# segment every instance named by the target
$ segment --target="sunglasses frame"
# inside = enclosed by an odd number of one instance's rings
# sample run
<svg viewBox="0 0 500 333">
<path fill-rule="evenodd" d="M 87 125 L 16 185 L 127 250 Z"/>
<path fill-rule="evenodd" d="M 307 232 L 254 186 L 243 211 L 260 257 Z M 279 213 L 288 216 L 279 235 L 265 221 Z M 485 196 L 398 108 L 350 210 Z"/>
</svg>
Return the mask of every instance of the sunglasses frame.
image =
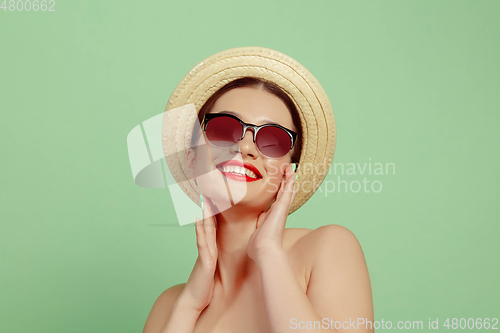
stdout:
<svg viewBox="0 0 500 333">
<path fill-rule="evenodd" d="M 242 120 L 235 116 L 231 114 L 221 113 L 217 113 L 213 114 L 205 114 L 203 121 L 203 129 L 206 133 L 207 124 L 208 126 L 209 121 L 215 118 L 222 117 L 227 117 L 232 118 L 238 121 L 242 125 L 243 129 L 242 136 L 237 142 L 241 141 L 245 135 L 248 128 L 253 129 L 253 139 L 254 145 L 256 142 L 256 137 L 259 130 L 265 127 L 276 127 L 286 132 L 289 136 L 291 140 L 291 146 L 288 152 L 293 149 L 294 145 L 297 140 L 298 134 L 293 131 L 286 128 L 282 126 L 275 124 L 265 124 L 260 126 L 243 122 Z M 282 155 L 285 156 L 286 154 Z"/>
</svg>

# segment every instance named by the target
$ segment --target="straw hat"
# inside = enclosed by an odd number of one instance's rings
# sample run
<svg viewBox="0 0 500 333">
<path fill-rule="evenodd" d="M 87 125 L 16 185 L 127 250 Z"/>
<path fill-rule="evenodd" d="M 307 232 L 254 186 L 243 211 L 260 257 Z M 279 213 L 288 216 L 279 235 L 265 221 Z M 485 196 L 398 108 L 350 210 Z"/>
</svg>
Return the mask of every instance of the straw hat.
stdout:
<svg viewBox="0 0 500 333">
<path fill-rule="evenodd" d="M 201 108 L 211 95 L 229 82 L 244 77 L 255 77 L 276 83 L 291 97 L 297 107 L 302 127 L 302 149 L 297 171 L 298 175 L 297 184 L 298 192 L 291 206 L 289 214 L 301 207 L 314 193 L 321 184 L 329 170 L 335 150 L 336 134 L 334 115 L 327 95 L 319 83 L 310 72 L 295 60 L 279 52 L 270 49 L 258 47 L 242 47 L 220 52 L 204 60 L 194 67 L 182 80 L 171 95 L 166 107 L 162 132 L 162 143 L 168 166 L 173 176 L 182 189 L 196 204 L 200 205 L 199 192 L 198 187 L 193 179 L 189 179 L 185 163 L 185 152 L 189 149 L 194 125 L 197 120 L 197 115 Z M 182 108 L 189 105 L 197 112 L 182 112 Z M 167 113 L 175 109 L 178 112 Z"/>
</svg>

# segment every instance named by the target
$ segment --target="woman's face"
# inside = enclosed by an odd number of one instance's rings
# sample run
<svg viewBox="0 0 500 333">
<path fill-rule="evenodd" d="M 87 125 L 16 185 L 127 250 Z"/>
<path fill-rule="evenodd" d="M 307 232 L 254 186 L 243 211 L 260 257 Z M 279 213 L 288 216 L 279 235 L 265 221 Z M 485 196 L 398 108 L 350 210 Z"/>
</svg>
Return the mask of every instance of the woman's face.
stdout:
<svg viewBox="0 0 500 333">
<path fill-rule="evenodd" d="M 197 183 L 202 193 L 211 199 L 220 211 L 224 210 L 232 206 L 231 201 L 235 204 L 245 205 L 260 211 L 266 210 L 272 203 L 279 189 L 285 168 L 290 163 L 295 147 L 281 158 L 271 158 L 264 155 L 260 152 L 253 140 L 253 130 L 248 128 L 242 140 L 227 148 L 216 147 L 206 140 L 205 132 L 200 138 L 194 155 L 188 155 L 188 164 L 194 171 Z M 249 124 L 260 125 L 275 123 L 296 132 L 290 112 L 281 99 L 265 90 L 253 87 L 234 88 L 220 96 L 215 103 L 210 113 L 215 114 L 229 111 L 244 122 Z M 227 169 L 220 168 L 230 160 L 242 164 L 248 169 L 255 168 L 253 180 L 243 176 L 235 176 L 226 173 Z"/>
</svg>

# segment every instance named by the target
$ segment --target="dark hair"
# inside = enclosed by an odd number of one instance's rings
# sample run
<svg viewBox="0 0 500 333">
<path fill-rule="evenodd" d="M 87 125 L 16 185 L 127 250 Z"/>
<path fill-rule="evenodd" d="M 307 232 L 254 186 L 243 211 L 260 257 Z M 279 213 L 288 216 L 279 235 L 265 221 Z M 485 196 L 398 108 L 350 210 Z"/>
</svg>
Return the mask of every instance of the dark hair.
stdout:
<svg viewBox="0 0 500 333">
<path fill-rule="evenodd" d="M 302 127 L 297 108 L 290 96 L 277 85 L 275 83 L 254 77 L 244 77 L 230 82 L 214 93 L 205 103 L 201 108 L 198 114 L 198 122 L 193 130 L 193 134 L 191 146 L 194 147 L 200 133 L 200 129 L 198 124 L 202 124 L 205 114 L 209 113 L 218 99 L 225 93 L 233 89 L 243 87 L 251 87 L 262 88 L 266 91 L 276 96 L 282 100 L 291 114 L 293 123 L 296 129 L 298 134 L 296 143 L 294 145 L 295 151 L 292 157 L 292 163 L 298 163 L 300 158 L 302 147 Z"/>
</svg>

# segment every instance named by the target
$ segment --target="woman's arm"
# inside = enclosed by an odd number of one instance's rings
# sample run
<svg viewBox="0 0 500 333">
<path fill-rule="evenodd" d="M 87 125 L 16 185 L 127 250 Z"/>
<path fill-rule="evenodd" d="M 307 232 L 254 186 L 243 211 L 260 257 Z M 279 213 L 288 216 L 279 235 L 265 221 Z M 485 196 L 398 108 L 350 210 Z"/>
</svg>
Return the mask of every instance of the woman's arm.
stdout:
<svg viewBox="0 0 500 333">
<path fill-rule="evenodd" d="M 178 285 L 168 289 L 159 297 L 153 308 L 144 328 L 144 333 L 192 333 L 199 317 L 202 311 L 210 304 L 213 295 L 214 281 L 214 275 L 218 257 L 218 253 L 216 241 L 216 222 L 213 210 L 212 203 L 203 196 L 201 198 L 204 220 L 195 219 L 195 225 L 198 253 L 198 257 L 186 285 Z M 162 323 L 160 318 L 164 318 L 168 314 L 166 322 Z"/>
<path fill-rule="evenodd" d="M 281 247 L 271 247 L 260 251 L 256 261 L 261 275 L 265 304 L 273 333 L 297 332 L 297 329 L 307 329 L 307 332 L 323 332 L 327 331 L 348 332 L 373 332 L 372 324 L 366 322 L 373 322 L 373 311 L 370 282 L 362 250 L 356 238 L 348 229 L 335 225 L 330 225 L 319 228 L 307 235 L 307 239 L 301 245 L 313 258 L 310 281 L 306 295 L 296 278 L 288 261 L 287 254 Z"/>
<path fill-rule="evenodd" d="M 199 317 L 201 312 L 195 309 L 190 305 L 188 301 L 184 299 L 181 295 L 173 304 L 169 315 L 161 331 L 156 331 L 154 332 L 167 333 L 173 332 L 178 333 L 192 333 L 194 329 L 196 323 Z"/>
</svg>

